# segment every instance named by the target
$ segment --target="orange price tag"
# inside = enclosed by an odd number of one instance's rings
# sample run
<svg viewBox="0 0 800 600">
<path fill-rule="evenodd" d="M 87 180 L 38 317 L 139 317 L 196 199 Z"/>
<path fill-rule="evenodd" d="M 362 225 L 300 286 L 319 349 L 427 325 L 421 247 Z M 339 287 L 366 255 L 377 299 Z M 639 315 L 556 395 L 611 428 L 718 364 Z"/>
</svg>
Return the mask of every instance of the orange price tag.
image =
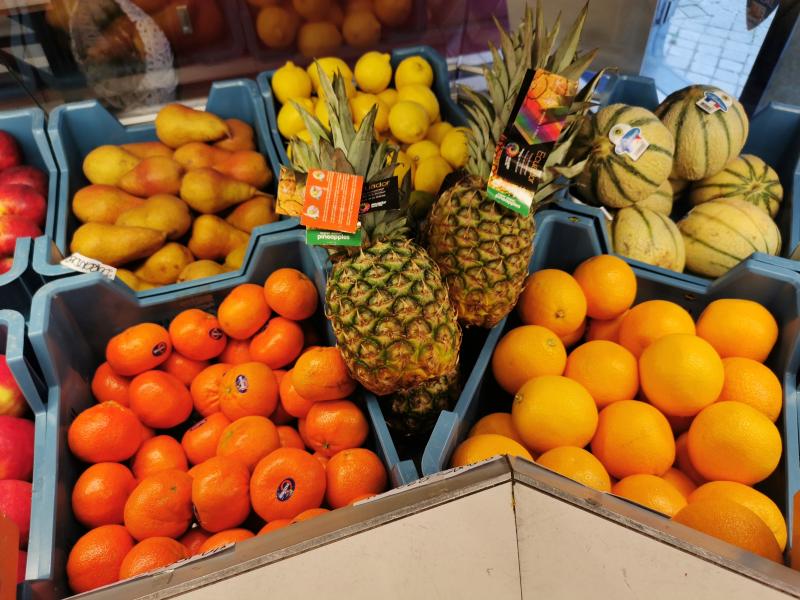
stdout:
<svg viewBox="0 0 800 600">
<path fill-rule="evenodd" d="M 308 173 L 306 184 L 301 224 L 309 228 L 337 231 L 348 233 L 355 233 L 358 225 L 358 217 L 362 194 L 363 180 L 361 176 L 323 170 L 311 169 Z"/>
</svg>

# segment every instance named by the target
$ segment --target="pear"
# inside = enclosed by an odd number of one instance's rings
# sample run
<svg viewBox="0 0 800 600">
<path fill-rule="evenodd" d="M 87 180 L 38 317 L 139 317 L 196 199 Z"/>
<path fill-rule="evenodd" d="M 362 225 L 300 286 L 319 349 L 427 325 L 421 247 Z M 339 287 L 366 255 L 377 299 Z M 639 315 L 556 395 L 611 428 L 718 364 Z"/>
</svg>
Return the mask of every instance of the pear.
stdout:
<svg viewBox="0 0 800 600">
<path fill-rule="evenodd" d="M 182 282 L 212 277 L 228 272 L 227 268 L 212 260 L 198 260 L 187 265 L 180 274 L 177 281 Z"/>
<path fill-rule="evenodd" d="M 166 194 L 159 194 L 149 198 L 141 203 L 141 205 L 120 215 L 115 222 L 118 225 L 144 227 L 165 232 L 168 240 L 174 240 L 183 236 L 189 229 L 191 225 L 191 216 L 188 205 L 179 198 Z"/>
<path fill-rule="evenodd" d="M 173 159 L 183 166 L 186 170 L 209 167 L 213 167 L 217 163 L 223 162 L 232 154 L 227 151 L 221 149 L 201 142 L 190 142 L 175 150 Z"/>
<path fill-rule="evenodd" d="M 191 237 L 188 244 L 189 249 L 197 258 L 204 259 L 222 260 L 237 247 L 248 243 L 250 235 L 232 226 L 217 216 L 211 215 L 201 215 L 194 222 Z"/>
<path fill-rule="evenodd" d="M 164 285 L 175 283 L 185 267 L 194 261 L 194 257 L 187 247 L 173 242 L 167 244 L 150 256 L 139 269 L 135 270 L 135 276 L 139 279 L 153 284 Z"/>
<path fill-rule="evenodd" d="M 278 220 L 278 216 L 274 210 L 274 199 L 270 196 L 260 196 L 247 201 L 237 206 L 226 219 L 228 223 L 241 230 L 249 233 L 259 226 L 274 222 Z"/>
<path fill-rule="evenodd" d="M 120 280 L 133 290 L 138 291 L 141 284 L 141 280 L 132 272 L 126 269 L 119 268 L 121 269 L 117 269 L 116 278 Z"/>
<path fill-rule="evenodd" d="M 148 197 L 158 194 L 177 194 L 180 188 L 183 169 L 180 164 L 170 158 L 160 156 L 156 156 L 141 160 L 137 166 L 119 179 L 118 186 L 123 190 L 131 194 Z"/>
<path fill-rule="evenodd" d="M 173 150 L 161 142 L 155 141 L 148 141 L 144 142 L 139 142 L 123 144 L 120 147 L 129 153 L 142 159 L 157 156 L 172 158 L 173 154 Z"/>
<path fill-rule="evenodd" d="M 263 188 L 272 181 L 273 175 L 263 155 L 254 151 L 243 150 L 234 152 L 214 164 L 213 168 L 222 173 L 232 178 L 249 184 L 259 189 Z"/>
<path fill-rule="evenodd" d="M 142 206 L 146 200 L 127 193 L 113 186 L 93 184 L 77 191 L 73 197 L 72 208 L 75 215 L 82 223 L 93 222 L 113 224 L 122 213 Z"/>
<path fill-rule="evenodd" d="M 226 119 L 225 122 L 228 126 L 231 132 L 231 137 L 222 140 L 215 143 L 215 147 L 229 151 L 248 150 L 256 150 L 256 145 L 254 141 L 254 133 L 252 127 L 248 124 L 238 119 Z"/>
<path fill-rule="evenodd" d="M 122 176 L 129 172 L 137 166 L 141 159 L 126 151 L 116 146 L 105 145 L 94 148 L 83 160 L 83 171 L 87 179 L 93 184 L 116 185 Z"/>
<path fill-rule="evenodd" d="M 237 270 L 242 268 L 248 246 L 246 243 L 237 247 L 226 255 L 224 265 L 231 270 Z"/>
<path fill-rule="evenodd" d="M 104 224 L 105 223 L 90 223 L 80 226 L 74 233 L 70 247 L 72 252 L 76 252 L 95 259 L 112 266 L 119 266 L 138 259 L 150 256 L 164 244 L 167 236 L 164 232 L 146 228 Z"/>
<path fill-rule="evenodd" d="M 160 110 L 155 119 L 156 133 L 160 141 L 172 148 L 177 148 L 192 141 L 203 142 L 213 142 L 230 136 L 230 129 L 223 119 L 211 113 L 197 110 L 178 104 L 169 104 Z"/>
<path fill-rule="evenodd" d="M 183 178 L 180 188 L 180 197 L 192 208 L 198 212 L 206 214 L 210 214 L 219 212 L 251 198 L 259 193 L 257 189 L 250 185 L 226 176 L 211 168 L 202 168 L 189 171 Z"/>
</svg>

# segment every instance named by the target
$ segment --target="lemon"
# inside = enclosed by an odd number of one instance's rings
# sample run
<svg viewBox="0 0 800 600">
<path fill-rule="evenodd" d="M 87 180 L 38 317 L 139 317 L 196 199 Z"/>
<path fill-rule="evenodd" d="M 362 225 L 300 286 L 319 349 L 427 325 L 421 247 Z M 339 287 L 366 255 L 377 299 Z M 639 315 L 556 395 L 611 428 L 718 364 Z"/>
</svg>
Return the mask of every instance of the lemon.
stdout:
<svg viewBox="0 0 800 600">
<path fill-rule="evenodd" d="M 388 128 L 388 120 L 389 110 L 383 102 L 375 94 L 357 93 L 350 101 L 350 106 L 354 122 L 356 129 L 360 128 L 361 123 L 375 104 L 379 107 L 374 123 L 374 129 L 378 132 L 385 132 Z"/>
<path fill-rule="evenodd" d="M 271 86 L 277 100 L 282 104 L 292 98 L 307 98 L 311 97 L 312 85 L 311 79 L 306 71 L 289 60 L 287 63 L 275 71 L 272 79 Z"/>
<path fill-rule="evenodd" d="M 455 128 L 446 134 L 441 144 L 440 149 L 441 154 L 453 168 L 457 169 L 462 167 L 466 164 L 468 157 L 468 140 L 466 132 L 463 128 Z"/>
<path fill-rule="evenodd" d="M 404 152 L 400 150 L 397 155 L 397 165 L 393 173 L 398 178 L 398 184 L 402 184 L 402 180 L 406 173 L 411 172 L 412 180 L 414 175 L 414 164 L 410 157 Z M 391 160 L 391 156 L 387 156 L 386 164 L 389 164 Z"/>
<path fill-rule="evenodd" d="M 294 137 L 306 127 L 302 117 L 294 105 L 294 101 L 308 111 L 313 111 L 313 102 L 308 98 L 295 98 L 292 102 L 288 102 L 282 106 L 278 114 L 277 119 L 278 128 L 281 135 L 285 138 L 290 138 Z"/>
<path fill-rule="evenodd" d="M 441 121 L 433 124 L 429 129 L 426 139 L 430 140 L 440 146 L 447 133 L 454 129 L 453 125 L 445 121 Z"/>
<path fill-rule="evenodd" d="M 433 156 L 439 156 L 440 154 L 439 147 L 434 143 L 429 140 L 423 140 L 409 146 L 407 150 L 407 154 L 415 163 L 419 163 L 420 161 Z"/>
<path fill-rule="evenodd" d="M 328 110 L 328 104 L 324 101 L 320 100 L 320 101 L 316 103 L 315 110 L 315 115 L 322 124 L 326 129 L 330 129 L 329 115 Z"/>
<path fill-rule="evenodd" d="M 391 109 L 389 113 L 389 125 L 393 136 L 403 143 L 410 144 L 420 141 L 425 138 L 430 122 L 428 115 L 424 108 L 420 105 L 414 102 L 404 101 L 398 101 Z"/>
<path fill-rule="evenodd" d="M 304 130 L 299 131 L 294 137 L 302 140 L 310 144 L 312 140 L 310 132 L 306 129 L 302 129 Z"/>
<path fill-rule="evenodd" d="M 453 171 L 448 162 L 439 155 L 423 159 L 417 165 L 414 177 L 414 189 L 418 191 L 424 191 L 433 194 L 437 194 L 446 176 Z"/>
<path fill-rule="evenodd" d="M 399 89 L 398 92 L 398 101 L 407 101 L 416 102 L 424 108 L 428 115 L 430 122 L 433 123 L 439 119 L 439 103 L 434 93 L 428 88 L 422 85 L 416 84 L 411 84 Z"/>
<path fill-rule="evenodd" d="M 348 99 L 355 94 L 355 88 L 353 84 L 353 74 L 350 68 L 342 59 L 335 57 L 325 57 L 319 59 L 308 66 L 307 71 L 312 83 L 313 88 L 317 93 L 321 95 L 319 88 L 319 76 L 317 72 L 317 62 L 332 82 L 333 78 L 335 72 L 340 72 L 345 81 Z"/>
<path fill-rule="evenodd" d="M 392 77 L 392 70 L 389 54 L 372 51 L 366 53 L 357 61 L 354 71 L 355 80 L 360 89 L 368 93 L 377 94 L 387 89 Z"/>
<path fill-rule="evenodd" d="M 392 88 L 388 88 L 377 94 L 380 99 L 386 104 L 387 108 L 391 109 L 398 100 L 398 93 L 396 89 Z"/>
<path fill-rule="evenodd" d="M 398 66 L 395 73 L 395 86 L 399 89 L 408 85 L 413 85 L 417 84 L 429 87 L 433 84 L 433 71 L 429 63 L 424 59 L 418 56 L 413 56 L 403 60 Z"/>
</svg>

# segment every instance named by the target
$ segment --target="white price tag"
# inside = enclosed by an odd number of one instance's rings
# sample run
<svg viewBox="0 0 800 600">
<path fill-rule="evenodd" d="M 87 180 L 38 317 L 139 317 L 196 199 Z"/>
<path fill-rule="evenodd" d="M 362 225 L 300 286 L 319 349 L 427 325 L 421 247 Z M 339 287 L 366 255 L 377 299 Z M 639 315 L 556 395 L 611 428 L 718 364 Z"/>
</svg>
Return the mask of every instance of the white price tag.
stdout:
<svg viewBox="0 0 800 600">
<path fill-rule="evenodd" d="M 116 268 L 105 264 L 95 259 L 89 258 L 78 253 L 74 253 L 59 262 L 64 267 L 83 273 L 98 273 L 111 280 L 115 279 L 117 270 Z"/>
</svg>

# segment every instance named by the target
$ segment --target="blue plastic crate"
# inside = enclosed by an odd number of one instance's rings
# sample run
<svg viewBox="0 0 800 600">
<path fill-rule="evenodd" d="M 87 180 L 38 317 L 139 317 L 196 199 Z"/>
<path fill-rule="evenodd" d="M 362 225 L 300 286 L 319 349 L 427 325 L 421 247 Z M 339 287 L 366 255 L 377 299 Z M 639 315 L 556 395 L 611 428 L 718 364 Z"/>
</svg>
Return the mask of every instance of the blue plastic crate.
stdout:
<svg viewBox="0 0 800 600">
<path fill-rule="evenodd" d="M 784 407 L 778 425 L 782 430 L 784 448 L 781 464 L 772 477 L 759 487 L 780 505 L 787 517 L 789 532 L 793 526 L 792 506 L 795 493 L 800 489 L 800 449 L 798 445 L 797 373 L 800 368 L 800 277 L 795 273 L 767 265 L 757 260 L 748 259 L 708 286 L 693 284 L 673 277 L 669 272 L 661 273 L 634 267 L 638 285 L 636 303 L 652 299 L 668 300 L 681 305 L 696 319 L 708 303 L 719 298 L 737 298 L 753 300 L 765 306 L 775 316 L 780 328 L 778 341 L 766 364 L 777 374 L 784 388 Z M 453 450 L 466 436 L 479 415 L 499 411 L 509 411 L 512 398 L 496 384 L 490 368 L 491 356 L 500 338 L 510 329 L 521 324 L 513 312 L 492 330 L 455 409 L 441 414 L 423 455 L 422 466 L 423 475 L 429 475 L 449 467 Z M 602 253 L 593 217 L 580 217 L 557 211 L 549 211 L 538 215 L 538 230 L 534 252 L 529 268 L 531 272 L 546 268 L 556 268 L 571 272 L 584 260 Z"/>
<path fill-rule="evenodd" d="M 425 59 L 432 67 L 434 74 L 434 80 L 432 88 L 436 95 L 440 105 L 440 110 L 443 119 L 455 125 L 465 125 L 467 121 L 465 111 L 450 97 L 448 70 L 446 60 L 430 46 L 415 46 L 391 51 L 391 63 L 394 70 L 403 59 L 413 56 L 419 56 Z M 280 107 L 271 90 L 271 82 L 274 70 L 260 73 L 256 79 L 265 104 L 271 130 L 272 139 L 282 163 L 286 165 L 290 164 L 285 148 L 286 142 L 279 133 L 277 126 L 277 113 Z"/>
<path fill-rule="evenodd" d="M 89 183 L 83 175 L 82 164 L 84 157 L 93 149 L 103 144 L 118 144 L 156 140 L 154 123 L 150 122 L 126 127 L 95 100 L 60 105 L 51 113 L 48 130 L 60 171 L 59 193 L 54 208 L 55 229 L 52 244 L 47 238 L 36 239 L 33 257 L 33 270 L 48 279 L 77 273 L 63 267 L 58 262 L 68 253 L 69 239 L 79 224 L 71 209 L 71 201 L 75 192 Z M 266 114 L 255 83 L 251 80 L 237 79 L 212 84 L 206 106 L 207 110 L 224 118 L 239 118 L 254 127 L 257 149 L 265 155 L 274 174 L 272 189 L 274 193 L 279 172 L 279 162 L 270 137 Z M 253 232 L 248 253 L 253 250 L 253 238 L 257 235 L 282 231 L 296 226 L 296 219 L 283 219 L 258 228 Z M 159 294 L 165 290 L 175 290 L 186 284 L 175 284 L 170 286 L 141 292 L 142 296 Z"/>
</svg>

